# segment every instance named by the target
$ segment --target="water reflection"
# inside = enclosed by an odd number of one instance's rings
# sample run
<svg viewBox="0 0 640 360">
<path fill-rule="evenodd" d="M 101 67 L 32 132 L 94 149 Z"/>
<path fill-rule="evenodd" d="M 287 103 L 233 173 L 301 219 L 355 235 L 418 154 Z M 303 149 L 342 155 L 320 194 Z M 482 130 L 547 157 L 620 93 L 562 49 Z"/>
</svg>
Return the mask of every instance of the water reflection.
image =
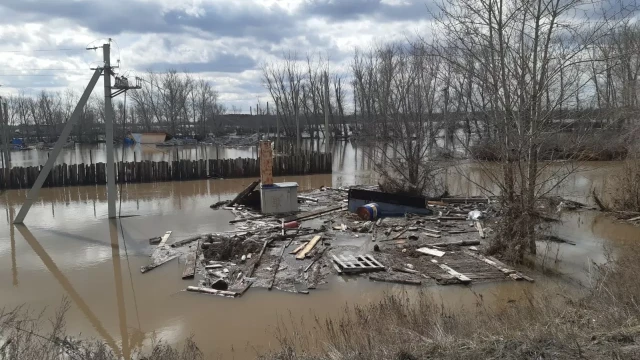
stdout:
<svg viewBox="0 0 640 360">
<path fill-rule="evenodd" d="M 26 242 L 30 245 L 33 250 L 38 256 L 46 267 L 48 271 L 52 274 L 75 304 L 80 309 L 96 330 L 105 341 L 118 356 L 122 356 L 122 352 L 114 340 L 105 328 L 99 319 L 88 304 L 79 294 L 71 283 L 58 267 L 54 261 L 45 250 L 28 228 L 24 225 L 11 225 L 11 227 L 17 228 Z"/>
</svg>

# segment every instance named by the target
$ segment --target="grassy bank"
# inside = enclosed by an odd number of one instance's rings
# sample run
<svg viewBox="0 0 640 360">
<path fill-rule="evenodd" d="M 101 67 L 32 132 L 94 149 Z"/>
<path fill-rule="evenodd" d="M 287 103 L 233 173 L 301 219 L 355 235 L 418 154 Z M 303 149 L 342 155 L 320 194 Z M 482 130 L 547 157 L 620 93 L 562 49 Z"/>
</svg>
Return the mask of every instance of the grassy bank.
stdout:
<svg viewBox="0 0 640 360">
<path fill-rule="evenodd" d="M 579 294 L 568 295 L 564 292 L 535 288 L 525 293 L 522 299 L 504 305 L 499 310 L 486 306 L 479 295 L 476 309 L 450 311 L 424 292 L 415 299 L 397 295 L 388 295 L 378 303 L 347 308 L 341 317 L 327 320 L 317 318 L 312 330 L 281 325 L 278 335 L 282 350 L 276 353 L 265 355 L 263 359 L 467 359 L 640 359 L 640 285 L 635 279 L 640 272 L 640 249 L 636 248 L 624 252 L 615 260 L 594 269 L 594 288 Z"/>
</svg>

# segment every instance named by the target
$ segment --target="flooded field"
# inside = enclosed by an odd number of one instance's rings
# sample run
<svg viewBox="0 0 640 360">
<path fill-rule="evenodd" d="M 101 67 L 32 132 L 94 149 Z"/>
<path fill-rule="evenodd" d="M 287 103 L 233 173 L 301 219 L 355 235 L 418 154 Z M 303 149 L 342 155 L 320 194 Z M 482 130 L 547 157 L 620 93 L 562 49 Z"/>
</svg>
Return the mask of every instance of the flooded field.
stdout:
<svg viewBox="0 0 640 360">
<path fill-rule="evenodd" d="M 11 307 L 26 304 L 37 310 L 46 308 L 49 315 L 66 296 L 73 303 L 67 322 L 70 333 L 99 338 L 127 353 L 158 338 L 174 343 L 192 335 L 205 354 L 225 358 L 251 358 L 259 352 L 278 347 L 274 331 L 279 321 L 305 317 L 308 327 L 313 326 L 311 315 L 326 316 L 339 314 L 346 304 L 370 302 L 380 298 L 384 291 L 402 291 L 405 287 L 370 282 L 366 280 L 347 281 L 338 277 L 329 278 L 329 283 L 307 296 L 253 288 L 242 298 L 230 299 L 183 292 L 189 282 L 180 279 L 182 264 L 175 260 L 147 274 L 140 274 L 139 267 L 148 263 L 151 250 L 147 240 L 172 229 L 174 239 L 207 232 L 231 230 L 229 223 L 233 216 L 229 211 L 208 209 L 210 204 L 233 197 L 249 183 L 252 179 L 235 179 L 124 185 L 122 192 L 122 216 L 130 216 L 119 221 L 107 220 L 106 187 L 75 187 L 44 189 L 25 221 L 25 226 L 10 226 L 10 220 L 18 210 L 25 196 L 25 191 L 6 191 L 0 195 L 0 211 L 5 215 L 0 224 L 0 307 Z M 546 263 L 567 276 L 538 279 L 535 284 L 509 282 L 492 283 L 470 286 L 436 286 L 428 290 L 450 307 L 474 307 L 481 293 L 488 305 L 498 307 L 521 297 L 523 289 L 532 287 L 569 286 L 589 283 L 588 270 L 591 261 L 604 261 L 603 246 L 622 247 L 640 239 L 640 230 L 595 212 L 563 213 L 564 223 L 553 225 L 552 231 L 577 244 L 552 244 L 549 248 L 541 247 L 547 255 Z M 302 189 L 375 182 L 363 152 L 345 143 L 334 155 L 334 174 L 281 178 L 277 181 L 297 181 Z M 553 191 L 574 200 L 591 202 L 588 196 L 593 188 L 599 190 L 612 187 L 611 177 L 620 163 L 589 163 L 569 177 L 564 186 Z M 491 184 L 477 164 L 466 164 L 449 170 L 446 181 L 452 194 L 474 195 Z M 225 149 L 236 156 L 250 157 L 250 149 Z M 72 156 L 86 156 L 82 152 Z M 24 161 L 42 161 L 38 158 Z"/>
</svg>

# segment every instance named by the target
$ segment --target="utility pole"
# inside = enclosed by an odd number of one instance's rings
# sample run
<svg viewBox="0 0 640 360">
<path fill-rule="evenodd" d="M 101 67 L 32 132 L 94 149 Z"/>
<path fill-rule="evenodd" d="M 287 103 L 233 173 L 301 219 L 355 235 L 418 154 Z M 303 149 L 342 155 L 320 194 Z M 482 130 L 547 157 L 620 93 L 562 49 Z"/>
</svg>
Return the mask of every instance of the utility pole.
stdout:
<svg viewBox="0 0 640 360">
<path fill-rule="evenodd" d="M 324 117 L 325 123 L 324 127 L 325 141 L 325 152 L 329 153 L 329 141 L 330 137 L 329 124 L 329 97 L 328 78 L 328 74 L 325 70 L 324 77 Z"/>
<path fill-rule="evenodd" d="M 296 131 L 297 136 L 296 141 L 296 153 L 299 153 L 301 149 L 301 135 L 300 131 L 299 112 L 299 107 L 298 90 L 296 90 L 295 93 L 296 98 L 294 103 L 295 105 L 295 111 Z"/>
<path fill-rule="evenodd" d="M 115 85 L 112 89 L 110 77 L 113 72 L 110 63 L 110 43 L 103 45 L 104 66 L 93 69 L 94 73 L 70 117 L 67 121 L 50 155 L 29 192 L 28 191 L 27 197 L 14 221 L 15 225 L 23 223 L 24 219 L 33 203 L 37 198 L 40 190 L 51 170 L 65 143 L 71 132 L 73 125 L 79 118 L 91 94 L 101 75 L 104 75 L 105 113 L 105 124 L 107 155 L 107 176 L 108 214 L 109 218 L 116 218 L 115 203 L 117 197 L 115 183 L 115 171 L 113 141 L 114 136 L 113 131 L 113 110 L 111 102 L 111 98 L 123 93 L 128 90 L 133 89 L 140 89 L 140 79 L 136 77 L 136 84 L 131 86 L 125 77 L 116 77 Z M 86 50 L 96 50 L 100 47 L 93 47 Z M 111 89 L 117 90 L 112 93 Z"/>
<path fill-rule="evenodd" d="M 276 105 L 276 153 L 277 153 L 279 149 L 278 146 L 280 143 L 280 123 L 279 108 L 277 100 L 275 103 Z"/>
<path fill-rule="evenodd" d="M 110 43 L 108 43 L 103 45 L 104 68 L 104 85 L 105 107 L 105 121 L 107 156 L 107 188 L 108 210 L 108 218 L 116 218 L 116 198 L 117 198 L 115 182 L 115 174 L 114 153 L 113 144 L 114 140 L 113 127 L 113 111 L 111 97 L 111 79 L 110 50 Z"/>
<path fill-rule="evenodd" d="M 9 146 L 10 130 L 9 132 L 7 106 L 2 97 L 0 97 L 0 129 L 1 135 L 0 141 L 2 142 L 0 150 L 0 157 L 2 161 L 2 165 L 5 176 L 6 185 L 9 186 L 10 185 L 9 176 L 11 165 Z"/>
</svg>

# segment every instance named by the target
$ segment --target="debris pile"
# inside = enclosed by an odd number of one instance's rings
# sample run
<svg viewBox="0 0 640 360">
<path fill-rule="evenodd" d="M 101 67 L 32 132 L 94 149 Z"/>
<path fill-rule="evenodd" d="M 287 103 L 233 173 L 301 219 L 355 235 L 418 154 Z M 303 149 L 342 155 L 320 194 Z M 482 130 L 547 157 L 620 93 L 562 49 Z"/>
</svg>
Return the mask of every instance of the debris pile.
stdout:
<svg viewBox="0 0 640 360">
<path fill-rule="evenodd" d="M 162 242 L 153 253 L 151 266 L 156 267 L 172 258 L 179 257 L 186 263 L 182 278 L 189 279 L 194 272 L 199 285 L 186 287 L 190 291 L 232 297 L 240 296 L 252 286 L 303 294 L 329 282 L 329 275 L 364 277 L 371 280 L 412 285 L 461 284 L 512 279 L 534 281 L 527 276 L 507 267 L 496 259 L 481 255 L 480 251 L 492 232 L 491 227 L 499 213 L 496 202 L 487 197 L 424 199 L 379 192 L 376 187 L 357 186 L 349 189 L 322 187 L 298 197 L 300 211 L 291 214 L 265 215 L 248 206 L 241 205 L 257 186 L 257 180 L 230 202 L 211 206 L 222 211 L 231 211 L 237 216 L 232 222 L 237 230 L 224 233 L 199 235 L 166 245 Z M 358 210 L 364 207 L 366 212 Z"/>
</svg>

